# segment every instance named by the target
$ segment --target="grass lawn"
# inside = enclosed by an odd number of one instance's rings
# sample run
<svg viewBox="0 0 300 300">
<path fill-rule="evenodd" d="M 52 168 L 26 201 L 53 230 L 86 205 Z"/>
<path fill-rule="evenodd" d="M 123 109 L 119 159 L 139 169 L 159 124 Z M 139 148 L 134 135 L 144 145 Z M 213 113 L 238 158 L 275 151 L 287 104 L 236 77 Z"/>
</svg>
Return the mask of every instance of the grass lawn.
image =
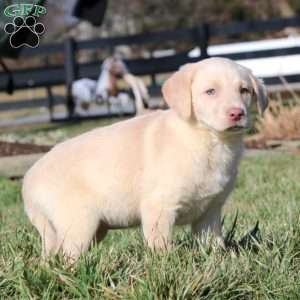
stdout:
<svg viewBox="0 0 300 300">
<path fill-rule="evenodd" d="M 20 182 L 0 178 L 0 299 L 161 299 L 300 299 L 300 157 L 279 154 L 245 159 L 242 164 L 236 188 L 224 209 L 226 229 L 231 224 L 237 210 L 239 211 L 237 238 L 247 232 L 259 219 L 262 241 L 258 246 L 258 252 L 243 249 L 238 255 L 231 251 L 225 252 L 213 244 L 204 246 L 190 238 L 188 227 L 176 230 L 174 238 L 176 245 L 169 253 L 154 254 L 144 248 L 140 230 L 116 231 L 109 234 L 102 244 L 96 245 L 73 267 L 67 265 L 58 257 L 43 265 L 40 259 L 41 244 L 37 233 L 24 216 L 20 195 Z"/>
</svg>

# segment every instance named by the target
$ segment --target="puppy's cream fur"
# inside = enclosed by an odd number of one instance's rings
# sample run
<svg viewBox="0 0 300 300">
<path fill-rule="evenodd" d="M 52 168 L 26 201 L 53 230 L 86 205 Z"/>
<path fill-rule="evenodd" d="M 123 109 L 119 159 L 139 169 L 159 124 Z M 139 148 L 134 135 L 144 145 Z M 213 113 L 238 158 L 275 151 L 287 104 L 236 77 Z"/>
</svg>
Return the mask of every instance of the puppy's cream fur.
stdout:
<svg viewBox="0 0 300 300">
<path fill-rule="evenodd" d="M 255 98 L 261 112 L 265 109 L 267 102 L 265 90 L 261 82 L 255 79 L 249 70 L 229 60 L 220 58 L 211 58 L 198 63 L 186 65 L 168 79 L 163 86 L 163 94 L 171 109 L 166 111 L 159 111 L 118 123 L 108 127 L 96 129 L 57 145 L 31 168 L 25 176 L 23 186 L 23 196 L 26 213 L 42 237 L 44 255 L 55 253 L 61 248 L 66 255 L 77 258 L 80 253 L 88 248 L 93 238 L 100 241 L 109 229 L 133 227 L 141 224 L 146 242 L 152 249 L 167 248 L 170 244 L 172 228 L 176 225 L 191 224 L 193 233 L 197 236 L 210 229 L 221 239 L 221 227 L 220 223 L 221 209 L 233 186 L 242 150 L 242 131 L 248 124 L 250 102 Z M 244 110 L 245 114 L 241 119 L 234 123 L 228 119 L 228 108 L 237 107 Z"/>
</svg>

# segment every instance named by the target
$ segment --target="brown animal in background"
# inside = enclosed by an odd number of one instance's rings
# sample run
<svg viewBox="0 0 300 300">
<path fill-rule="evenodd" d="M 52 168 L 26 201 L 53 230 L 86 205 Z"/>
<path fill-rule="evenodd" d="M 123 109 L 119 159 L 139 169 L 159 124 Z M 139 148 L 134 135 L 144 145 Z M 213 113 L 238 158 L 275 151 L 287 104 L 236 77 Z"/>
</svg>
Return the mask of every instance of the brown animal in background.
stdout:
<svg viewBox="0 0 300 300">
<path fill-rule="evenodd" d="M 120 101 L 123 99 L 118 99 L 118 92 L 117 81 L 122 78 L 129 86 L 133 93 L 134 98 L 136 107 L 136 114 L 139 115 L 146 113 L 147 109 L 145 109 L 143 101 L 149 101 L 149 96 L 147 88 L 143 81 L 139 78 L 130 73 L 126 65 L 121 58 L 117 57 L 110 57 L 104 60 L 99 78 L 97 83 L 96 94 L 96 102 L 100 103 L 105 102 L 109 103 L 113 96 Z M 121 103 L 123 107 L 127 103 Z"/>
</svg>

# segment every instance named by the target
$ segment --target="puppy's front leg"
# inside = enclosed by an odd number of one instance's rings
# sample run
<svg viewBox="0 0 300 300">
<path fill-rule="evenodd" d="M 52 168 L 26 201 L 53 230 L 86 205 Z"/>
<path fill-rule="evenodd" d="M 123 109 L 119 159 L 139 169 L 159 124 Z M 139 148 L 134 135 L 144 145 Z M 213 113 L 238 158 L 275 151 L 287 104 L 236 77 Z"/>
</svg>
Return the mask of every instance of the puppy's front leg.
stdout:
<svg viewBox="0 0 300 300">
<path fill-rule="evenodd" d="M 191 224 L 192 228 L 192 233 L 195 238 L 200 238 L 202 242 L 203 241 L 205 242 L 207 237 L 207 233 L 210 232 L 214 234 L 217 239 L 218 243 L 222 246 L 224 246 L 224 241 L 222 235 L 221 217 L 221 213 L 222 205 L 218 204 L 216 205 L 212 205 L 204 215 L 203 215 L 196 221 Z"/>
<path fill-rule="evenodd" d="M 148 246 L 153 250 L 166 250 L 170 248 L 171 244 L 172 227 L 174 226 L 175 220 L 175 214 L 171 211 L 166 208 L 161 207 L 157 207 L 152 204 L 143 205 L 142 212 L 142 224 L 144 237 Z"/>
</svg>

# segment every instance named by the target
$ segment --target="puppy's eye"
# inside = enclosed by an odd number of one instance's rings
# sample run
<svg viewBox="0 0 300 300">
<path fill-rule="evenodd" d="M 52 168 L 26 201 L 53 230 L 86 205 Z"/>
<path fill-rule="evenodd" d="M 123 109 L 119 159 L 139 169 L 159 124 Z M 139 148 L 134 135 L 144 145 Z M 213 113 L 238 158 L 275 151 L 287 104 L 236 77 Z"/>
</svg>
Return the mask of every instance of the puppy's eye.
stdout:
<svg viewBox="0 0 300 300">
<path fill-rule="evenodd" d="M 205 91 L 206 94 L 212 96 L 210 95 L 215 95 L 216 91 L 216 90 L 212 88 Z"/>
<path fill-rule="evenodd" d="M 248 88 L 244 87 L 243 87 L 240 89 L 240 93 L 243 94 L 250 93 L 250 90 Z"/>
</svg>

